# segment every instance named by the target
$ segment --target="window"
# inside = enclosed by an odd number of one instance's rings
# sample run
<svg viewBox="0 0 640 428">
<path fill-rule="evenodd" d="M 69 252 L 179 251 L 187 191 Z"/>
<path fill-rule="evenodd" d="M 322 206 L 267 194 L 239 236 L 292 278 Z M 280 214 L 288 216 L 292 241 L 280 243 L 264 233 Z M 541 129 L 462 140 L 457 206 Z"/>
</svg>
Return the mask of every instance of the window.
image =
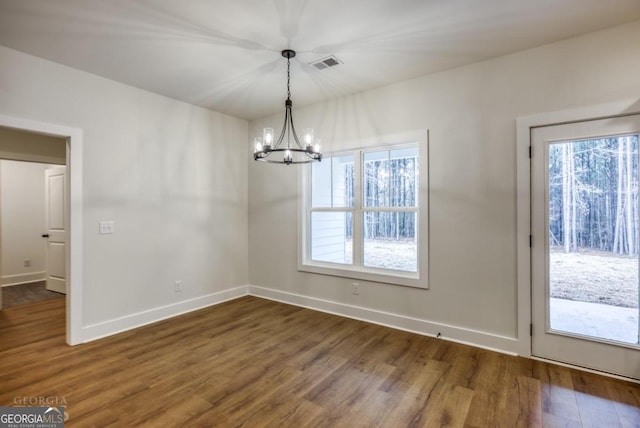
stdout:
<svg viewBox="0 0 640 428">
<path fill-rule="evenodd" d="M 426 183 L 426 177 L 421 178 L 420 165 L 427 165 L 421 157 L 420 142 L 381 147 L 326 154 L 321 162 L 308 165 L 303 186 L 300 270 L 396 284 L 426 288 L 426 229 L 423 234 L 419 226 L 425 223 L 426 192 L 421 196 L 421 183 Z"/>
<path fill-rule="evenodd" d="M 352 238 L 353 232 L 354 195 L 354 155 L 346 155 L 342 156 L 326 157 L 323 162 L 312 164 L 311 183 L 310 239 L 310 259 L 314 261 L 347 264 L 353 264 Z"/>
</svg>

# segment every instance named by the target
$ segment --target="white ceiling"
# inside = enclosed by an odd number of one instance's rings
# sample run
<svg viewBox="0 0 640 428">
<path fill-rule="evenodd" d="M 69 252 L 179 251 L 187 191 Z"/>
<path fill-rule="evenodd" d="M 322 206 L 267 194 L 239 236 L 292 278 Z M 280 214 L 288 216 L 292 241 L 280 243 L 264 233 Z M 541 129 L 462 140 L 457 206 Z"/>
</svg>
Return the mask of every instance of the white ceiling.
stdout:
<svg viewBox="0 0 640 428">
<path fill-rule="evenodd" d="M 282 49 L 291 48 L 299 52 L 292 64 L 292 98 L 295 106 L 304 105 L 537 46 L 584 33 L 640 19 L 640 0 L 201 0 L 0 0 L 0 44 L 82 70 L 231 115 L 251 119 L 282 111 L 286 92 L 286 61 L 279 55 Z M 318 71 L 306 63 L 334 54 L 345 63 L 334 68 Z"/>
</svg>

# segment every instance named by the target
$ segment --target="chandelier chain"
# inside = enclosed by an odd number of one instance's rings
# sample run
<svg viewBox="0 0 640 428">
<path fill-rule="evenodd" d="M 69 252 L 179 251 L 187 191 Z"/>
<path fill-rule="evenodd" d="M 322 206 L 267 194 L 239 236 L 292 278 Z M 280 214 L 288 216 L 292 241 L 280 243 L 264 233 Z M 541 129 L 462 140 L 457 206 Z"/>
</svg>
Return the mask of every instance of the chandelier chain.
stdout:
<svg viewBox="0 0 640 428">
<path fill-rule="evenodd" d="M 291 59 L 287 58 L 287 99 L 289 99 L 291 98 L 290 85 L 290 60 Z"/>
</svg>

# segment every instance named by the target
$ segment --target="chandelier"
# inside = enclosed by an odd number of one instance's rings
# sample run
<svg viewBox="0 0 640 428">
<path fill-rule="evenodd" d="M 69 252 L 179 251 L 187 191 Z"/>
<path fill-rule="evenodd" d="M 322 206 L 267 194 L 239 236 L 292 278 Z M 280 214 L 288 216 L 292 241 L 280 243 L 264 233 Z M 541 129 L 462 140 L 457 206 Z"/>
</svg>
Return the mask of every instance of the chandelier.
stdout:
<svg viewBox="0 0 640 428">
<path fill-rule="evenodd" d="M 295 57 L 296 53 L 294 50 L 286 49 L 281 52 L 282 56 L 287 59 L 287 98 L 285 102 L 285 114 L 283 127 L 277 140 L 274 139 L 275 136 L 273 128 L 264 128 L 262 137 L 255 137 L 254 160 L 272 163 L 286 164 L 287 165 L 294 164 L 309 163 L 315 161 L 321 161 L 322 157 L 320 150 L 320 140 L 314 138 L 314 132 L 312 128 L 307 128 L 303 130 L 303 142 L 300 141 L 296 132 L 292 115 L 292 106 L 290 86 L 290 59 Z"/>
</svg>

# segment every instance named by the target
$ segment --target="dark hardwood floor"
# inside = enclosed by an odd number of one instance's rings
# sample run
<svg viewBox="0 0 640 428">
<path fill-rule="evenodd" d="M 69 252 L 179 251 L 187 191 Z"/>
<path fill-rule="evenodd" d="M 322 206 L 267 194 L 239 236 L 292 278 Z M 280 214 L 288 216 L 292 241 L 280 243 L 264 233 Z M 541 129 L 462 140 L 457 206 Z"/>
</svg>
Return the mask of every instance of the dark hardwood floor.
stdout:
<svg viewBox="0 0 640 428">
<path fill-rule="evenodd" d="M 17 397 L 43 397 L 66 402 L 69 419 L 65 426 L 166 427 L 178 426 L 233 427 L 441 427 L 640 427 L 640 385 L 522 358 L 510 356 L 252 297 L 246 297 L 84 345 L 70 347 L 64 344 L 64 298 L 11 308 L 0 312 L 0 405 L 12 405 Z"/>
</svg>

